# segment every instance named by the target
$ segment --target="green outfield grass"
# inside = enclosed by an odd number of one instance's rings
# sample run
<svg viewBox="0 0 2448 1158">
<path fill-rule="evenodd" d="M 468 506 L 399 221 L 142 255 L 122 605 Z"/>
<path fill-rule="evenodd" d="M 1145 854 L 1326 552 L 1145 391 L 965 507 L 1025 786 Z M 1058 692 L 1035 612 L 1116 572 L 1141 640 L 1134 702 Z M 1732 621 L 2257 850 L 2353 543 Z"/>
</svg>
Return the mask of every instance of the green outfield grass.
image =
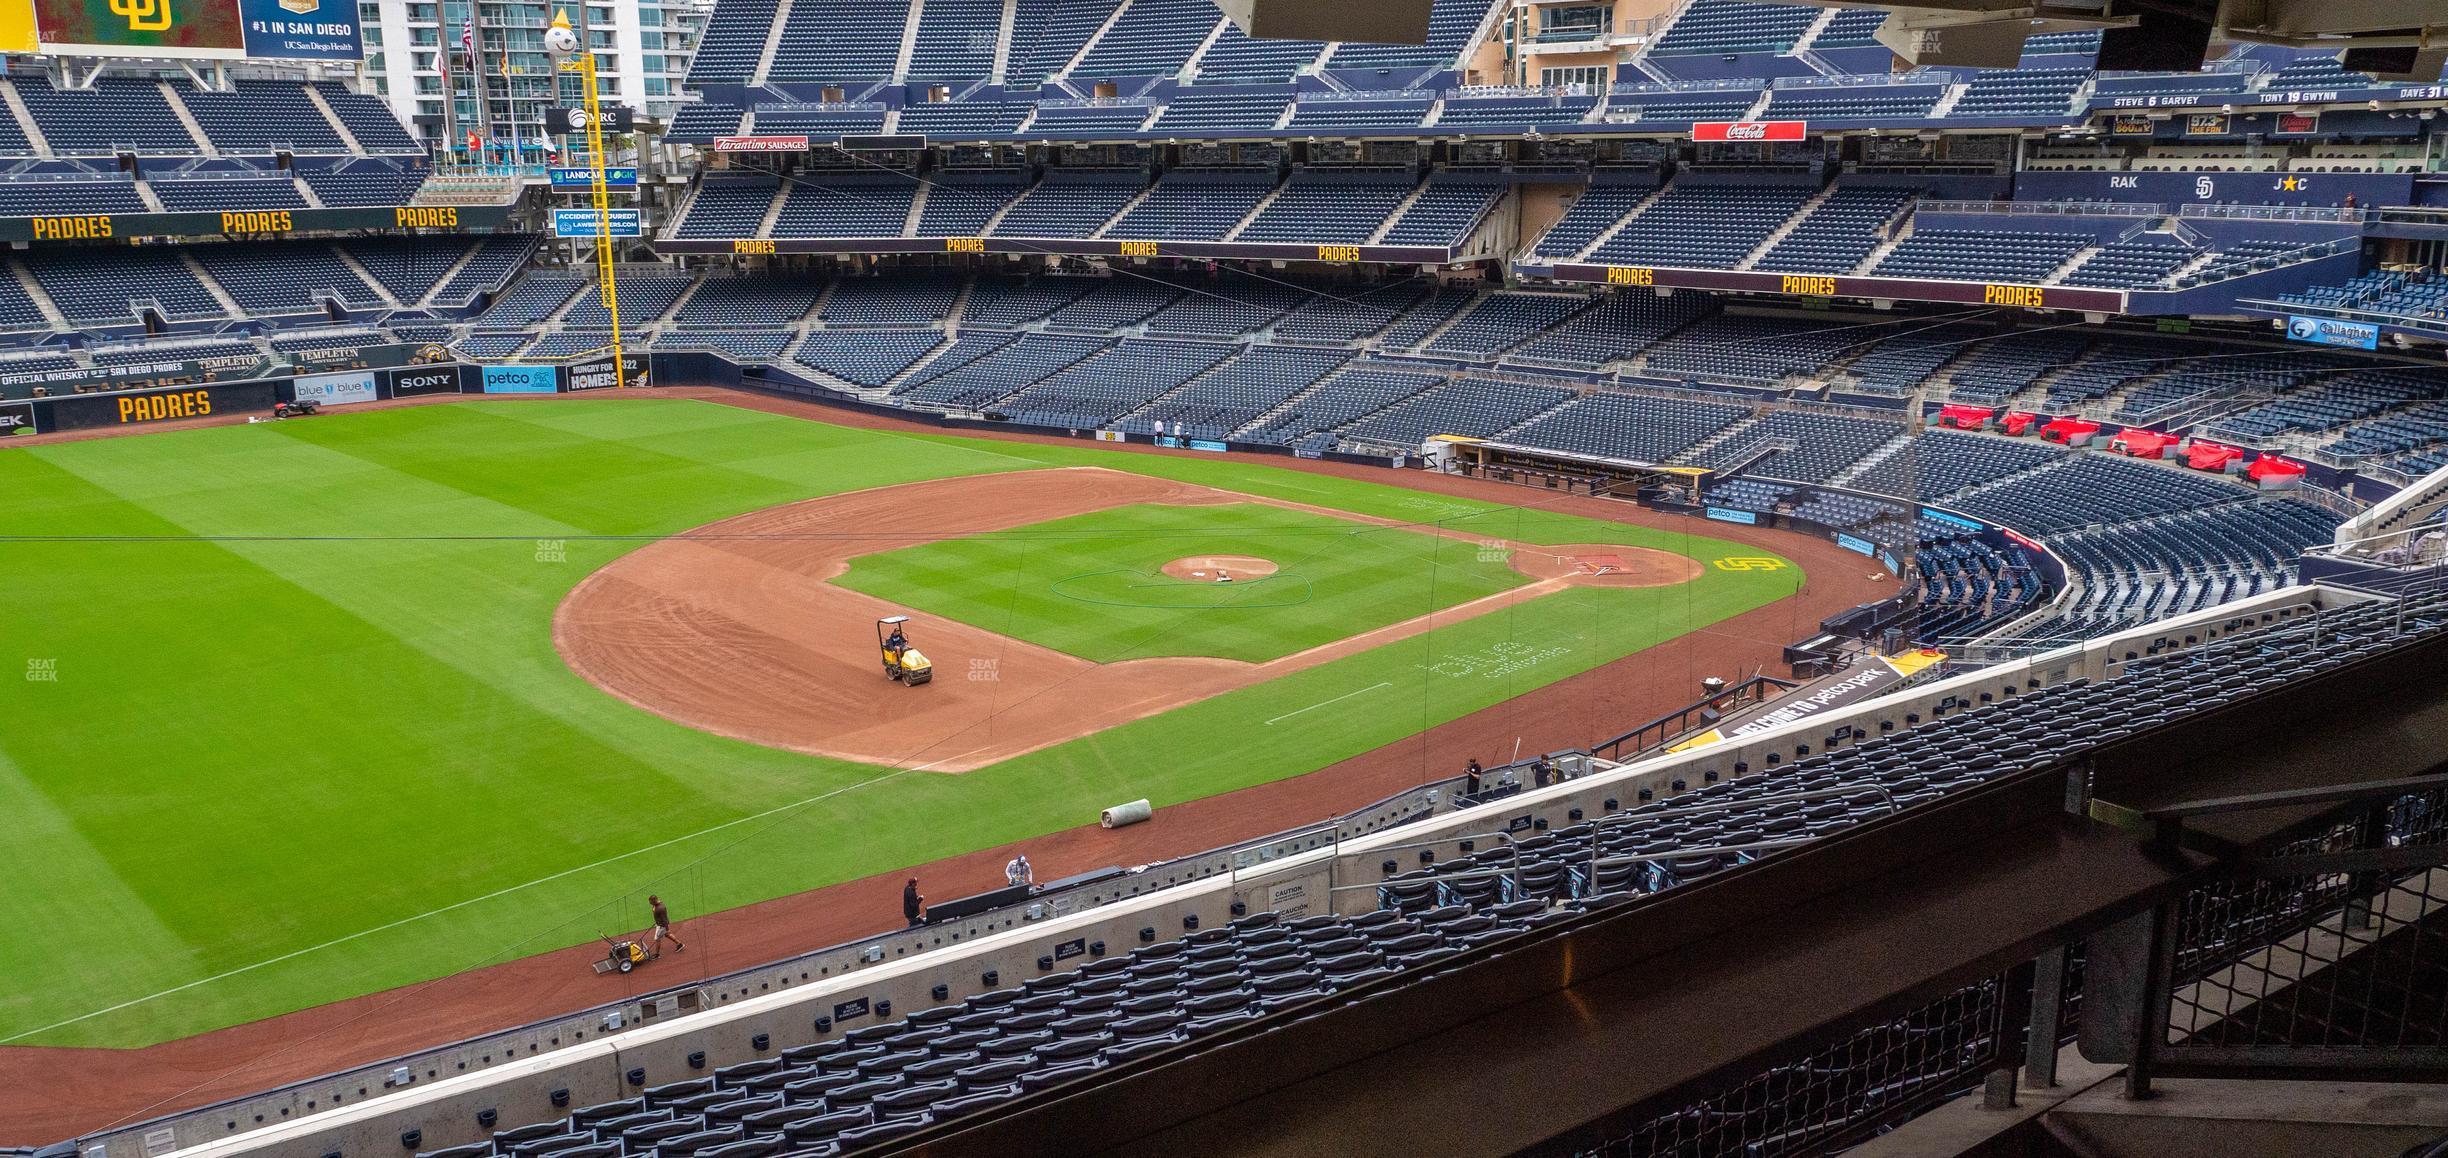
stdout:
<svg viewBox="0 0 2448 1158">
<path fill-rule="evenodd" d="M 695 915 L 1082 824 L 1112 800 L 1148 796 L 1160 807 L 1311 770 L 1790 594 L 1801 571 L 1716 571 L 1679 588 L 1566 591 L 968 774 L 908 773 L 768 750 L 687 729 L 621 703 L 568 672 L 551 644 L 551 611 L 583 576 L 649 538 L 793 500 L 920 479 L 1063 465 L 1095 465 L 1528 543 L 1619 542 L 1712 557 L 1758 549 L 1204 455 L 1165 456 L 847 429 L 697 401 L 629 399 L 592 403 L 470 402 L 15 449 L 0 457 L 0 660 L 12 691 L 0 704 L 0 894 L 8 899 L 11 951 L 0 977 L 0 1039 L 10 1044 L 134 1046 L 432 978 L 640 926 L 648 891 Z M 1263 653 L 1264 633 L 1214 628 L 1203 646 Z M 1491 588 L 1502 577 L 1443 555 L 1434 571 Z M 1389 554 L 1437 549 L 1423 534 L 1369 532 Z M 1321 592 L 1366 568 L 1311 575 Z M 1360 624 L 1365 598 L 1330 616 Z M 414 1016 L 413 995 L 385 1016 Z"/>
<path fill-rule="evenodd" d="M 1497 556 L 1487 557 L 1474 542 L 1253 503 L 1218 506 L 1135 505 L 860 557 L 835 581 L 856 590 L 1101 663 L 1156 656 L 1204 656 L 1260 662 L 1489 595 L 1528 581 Z M 1164 563 L 1199 555 L 1251 555 L 1278 563 L 1275 575 L 1228 584 L 1185 582 L 1162 574 Z"/>
</svg>

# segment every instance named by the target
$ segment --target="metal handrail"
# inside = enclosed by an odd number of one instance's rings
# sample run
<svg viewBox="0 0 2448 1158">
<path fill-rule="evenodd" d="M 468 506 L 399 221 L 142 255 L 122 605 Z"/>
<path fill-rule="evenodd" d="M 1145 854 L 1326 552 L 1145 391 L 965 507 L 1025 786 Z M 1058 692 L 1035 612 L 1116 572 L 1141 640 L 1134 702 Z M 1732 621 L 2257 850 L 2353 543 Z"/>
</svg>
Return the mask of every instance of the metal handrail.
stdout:
<svg viewBox="0 0 2448 1158">
<path fill-rule="evenodd" d="M 1510 857 L 1510 866 L 1503 870 L 1472 871 L 1447 875 L 1441 874 L 1430 879 L 1437 881 L 1452 879 L 1475 879 L 1489 875 L 1510 875 L 1517 892 L 1521 889 L 1519 848 L 1511 834 L 1503 831 L 1492 831 L 1485 833 L 1457 834 L 1432 841 L 1414 842 L 1382 847 L 1372 852 L 1389 853 L 1421 849 L 1429 849 L 1466 840 L 1475 841 L 1486 836 L 1503 840 Z M 1329 891 L 1333 892 L 1380 888 L 1392 881 L 1391 877 L 1376 882 L 1348 885 L 1337 885 L 1330 882 Z"/>
<path fill-rule="evenodd" d="M 2053 201 L 2046 202 L 1950 200 L 1922 200 L 1917 207 L 1918 213 L 1969 213 L 2017 216 L 2095 216 L 2129 218 L 2146 218 L 2166 215 L 2165 206 L 2155 203 L 2120 203 Z"/>
<path fill-rule="evenodd" d="M 2359 224 L 2369 220 L 2369 211 L 2359 208 L 2319 206 L 2185 204 L 2177 208 L 2177 217 L 2210 218 L 2267 221 L 2296 221 L 2322 223 Z"/>
</svg>

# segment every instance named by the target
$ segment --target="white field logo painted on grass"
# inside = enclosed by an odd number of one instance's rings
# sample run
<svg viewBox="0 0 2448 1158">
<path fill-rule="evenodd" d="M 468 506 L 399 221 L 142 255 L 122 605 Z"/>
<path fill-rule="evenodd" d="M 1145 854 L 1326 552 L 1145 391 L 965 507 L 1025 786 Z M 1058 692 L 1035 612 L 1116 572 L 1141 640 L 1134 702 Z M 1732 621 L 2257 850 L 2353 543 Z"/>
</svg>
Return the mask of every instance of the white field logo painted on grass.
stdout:
<svg viewBox="0 0 2448 1158">
<path fill-rule="evenodd" d="M 533 556 L 535 562 L 546 564 L 558 564 L 567 562 L 566 541 L 559 539 L 537 539 Z"/>
<path fill-rule="evenodd" d="M 1485 539 L 1479 543 L 1476 558 L 1480 564 L 1502 564 L 1508 562 L 1512 552 L 1501 540 Z"/>
<path fill-rule="evenodd" d="M 1570 648 L 1555 645 L 1539 646 L 1507 640 L 1479 650 L 1447 655 L 1425 666 L 1428 671 L 1451 678 L 1479 677 L 1492 679 L 1505 677 L 1569 654 Z"/>
<path fill-rule="evenodd" d="M 25 678 L 27 682 L 48 683 L 58 683 L 58 660 L 54 658 L 29 658 L 26 662 Z"/>
<path fill-rule="evenodd" d="M 1397 505 L 1402 509 L 1426 513 L 1438 518 L 1475 516 L 1484 512 L 1484 508 L 1468 504 L 1445 502 L 1426 498 L 1414 497 L 1403 500 Z"/>
<path fill-rule="evenodd" d="M 971 682 L 999 682 L 999 660 L 995 658 L 971 658 L 968 663 L 967 679 Z"/>
</svg>

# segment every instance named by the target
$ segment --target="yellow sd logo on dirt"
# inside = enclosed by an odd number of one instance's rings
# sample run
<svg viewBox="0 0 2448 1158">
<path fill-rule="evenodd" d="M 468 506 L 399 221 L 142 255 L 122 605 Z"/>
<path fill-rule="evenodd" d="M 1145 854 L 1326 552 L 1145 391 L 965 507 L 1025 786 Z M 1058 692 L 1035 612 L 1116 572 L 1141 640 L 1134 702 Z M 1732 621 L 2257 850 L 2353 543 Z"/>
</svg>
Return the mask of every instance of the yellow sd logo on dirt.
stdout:
<svg viewBox="0 0 2448 1158">
<path fill-rule="evenodd" d="M 1733 572 L 1752 571 L 1775 571 L 1785 569 L 1788 565 L 1783 561 L 1773 557 L 1739 556 L 1729 556 L 1714 560 L 1711 565 L 1720 570 Z"/>
</svg>

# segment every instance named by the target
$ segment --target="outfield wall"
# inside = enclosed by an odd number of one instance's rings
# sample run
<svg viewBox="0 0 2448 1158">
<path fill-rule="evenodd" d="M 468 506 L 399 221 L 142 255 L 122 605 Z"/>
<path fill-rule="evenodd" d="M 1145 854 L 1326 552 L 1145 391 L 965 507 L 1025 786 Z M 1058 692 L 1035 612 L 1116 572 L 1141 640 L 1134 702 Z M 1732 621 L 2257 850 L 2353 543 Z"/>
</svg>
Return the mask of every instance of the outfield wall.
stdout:
<svg viewBox="0 0 2448 1158">
<path fill-rule="evenodd" d="M 1295 835 L 1309 848 L 1226 867 L 1120 904 L 1027 922 L 1009 909 L 954 928 L 925 930 L 953 943 L 905 955 L 874 943 L 827 951 L 875 958 L 868 967 L 787 974 L 766 970 L 647 1000 L 650 1012 L 623 1011 L 617 1025 L 601 1009 L 484 1042 L 481 1060 L 427 1055 L 407 1065 L 412 1081 L 386 1092 L 379 1077 L 389 1064 L 81 1140 L 85 1158 L 160 1158 L 174 1150 L 199 1158 L 252 1155 L 304 1158 L 436 1149 L 488 1138 L 477 1115 L 489 1109 L 502 1127 L 560 1117 L 570 1109 L 632 1096 L 642 1088 L 689 1079 L 968 996 L 1228 922 L 1240 911 L 1361 912 L 1378 907 L 1377 882 L 1423 861 L 1459 855 L 1459 841 L 1490 842 L 1570 824 L 1986 703 L 2071 680 L 2112 678 L 2127 664 L 2368 597 L 2336 589 L 2297 587 L 2002 665 L 1937 681 L 1701 748 L 1657 755 L 1616 769 L 1461 810 L 1430 796 L 1408 818 L 1365 833 L 1339 827 Z"/>
</svg>

